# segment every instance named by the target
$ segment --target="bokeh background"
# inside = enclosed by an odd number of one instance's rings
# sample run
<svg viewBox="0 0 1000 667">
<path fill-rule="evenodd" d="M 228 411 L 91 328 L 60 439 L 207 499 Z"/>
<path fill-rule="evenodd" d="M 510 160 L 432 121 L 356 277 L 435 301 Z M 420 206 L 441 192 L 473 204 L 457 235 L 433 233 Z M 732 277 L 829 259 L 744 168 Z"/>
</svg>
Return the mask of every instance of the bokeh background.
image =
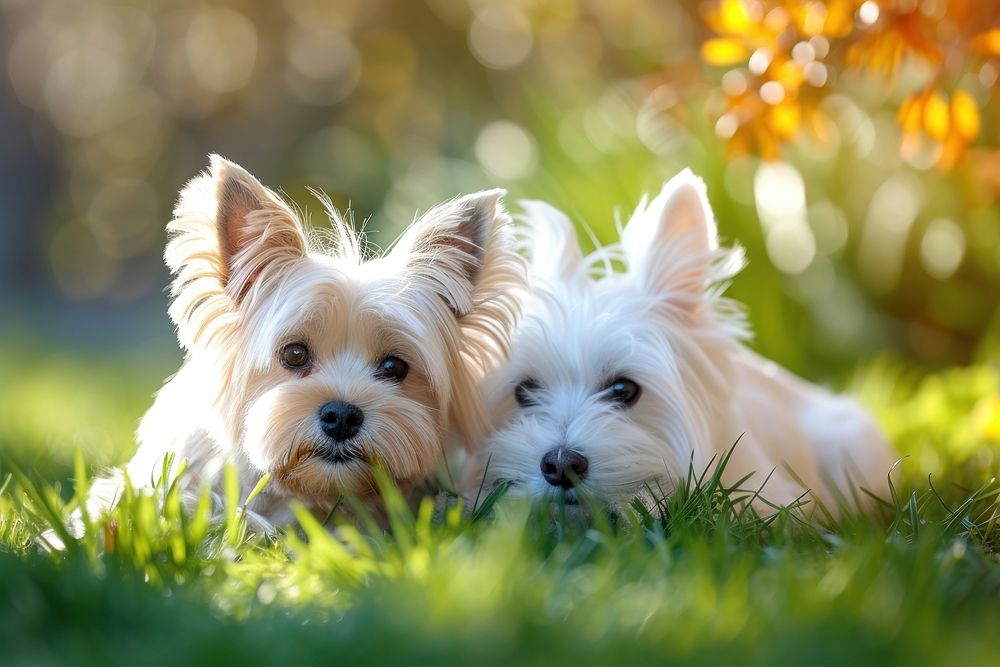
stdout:
<svg viewBox="0 0 1000 667">
<path fill-rule="evenodd" d="M 312 214 L 313 225 L 328 224 L 307 187 L 321 188 L 368 229 L 375 244 L 386 245 L 417 212 L 455 194 L 498 185 L 509 189 L 512 210 L 518 198 L 543 198 L 564 209 L 600 242 L 613 242 L 615 217 L 626 218 L 640 196 L 688 165 L 706 179 L 723 238 L 745 245 L 751 263 L 730 292 L 748 305 L 758 350 L 808 377 L 842 388 L 852 380 L 876 404 L 894 436 L 945 442 L 984 469 L 997 466 L 990 445 L 1000 441 L 1000 394 L 991 355 L 1000 325 L 1000 158 L 995 93 L 1000 65 L 1000 16 L 994 4 L 952 0 L 673 2 L 662 0 L 312 0 L 254 1 L 0 0 L 0 445 L 46 474 L 65 474 L 77 446 L 97 465 L 127 458 L 134 426 L 162 380 L 181 361 L 165 311 L 164 229 L 178 190 L 217 151 L 238 162 Z M 943 465 L 931 446 L 920 470 Z"/>
</svg>

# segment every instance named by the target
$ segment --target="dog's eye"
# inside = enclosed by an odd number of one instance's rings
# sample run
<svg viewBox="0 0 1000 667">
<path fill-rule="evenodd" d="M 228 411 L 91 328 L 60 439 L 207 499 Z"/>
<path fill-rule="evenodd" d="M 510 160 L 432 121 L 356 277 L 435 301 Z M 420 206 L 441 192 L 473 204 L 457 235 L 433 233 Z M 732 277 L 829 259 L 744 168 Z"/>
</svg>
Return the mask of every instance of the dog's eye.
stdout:
<svg viewBox="0 0 1000 667">
<path fill-rule="evenodd" d="M 298 369 L 307 365 L 310 360 L 310 354 L 308 348 L 303 343 L 291 343 L 283 348 L 280 355 L 282 364 L 288 368 Z"/>
<path fill-rule="evenodd" d="M 514 392 L 516 401 L 520 406 L 525 407 L 537 404 L 534 394 L 540 387 L 538 383 L 532 379 L 526 379 L 517 385 Z"/>
<path fill-rule="evenodd" d="M 375 376 L 380 379 L 389 380 L 396 383 L 402 382 L 408 373 L 409 367 L 407 363 L 398 357 L 392 356 L 388 356 L 379 363 Z"/>
<path fill-rule="evenodd" d="M 636 402 L 640 396 L 641 392 L 640 386 L 636 383 L 628 378 L 621 377 L 613 380 L 606 388 L 607 396 L 608 400 L 621 404 L 625 406 L 630 406 Z"/>
</svg>

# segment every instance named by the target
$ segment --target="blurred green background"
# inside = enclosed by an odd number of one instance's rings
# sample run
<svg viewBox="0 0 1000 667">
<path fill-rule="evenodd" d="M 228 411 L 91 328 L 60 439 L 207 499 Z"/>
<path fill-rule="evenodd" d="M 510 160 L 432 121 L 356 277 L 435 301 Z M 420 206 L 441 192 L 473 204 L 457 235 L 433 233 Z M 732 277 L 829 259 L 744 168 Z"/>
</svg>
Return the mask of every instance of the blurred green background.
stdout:
<svg viewBox="0 0 1000 667">
<path fill-rule="evenodd" d="M 831 121 L 825 141 L 798 139 L 777 163 L 728 154 L 717 120 L 725 72 L 702 63 L 698 48 L 711 35 L 703 20 L 706 3 L 641 0 L 421 0 L 311 0 L 207 2 L 0 0 L 0 445 L 46 474 L 65 475 L 74 447 L 83 447 L 94 463 L 115 463 L 130 455 L 132 430 L 159 384 L 181 360 L 165 313 L 167 274 L 160 257 L 176 191 L 218 152 L 238 162 L 311 214 L 314 226 L 327 224 L 307 186 L 323 189 L 341 209 L 351 208 L 377 244 L 386 245 L 416 212 L 458 193 L 498 186 L 510 189 L 509 207 L 517 211 L 517 198 L 543 198 L 563 209 L 602 242 L 613 241 L 616 216 L 625 218 L 642 195 L 688 165 L 706 179 L 723 238 L 746 246 L 751 263 L 730 292 L 748 305 L 758 350 L 808 377 L 843 388 L 859 367 L 880 358 L 879 372 L 862 372 L 862 390 L 885 405 L 905 394 L 910 410 L 885 415 L 901 432 L 946 409 L 967 427 L 962 446 L 974 454 L 1000 412 L 994 369 L 960 371 L 928 395 L 961 397 L 927 409 L 918 397 L 924 370 L 986 361 L 997 329 L 1000 286 L 1000 160 L 995 113 L 983 112 L 980 141 L 955 169 L 944 173 L 920 156 L 901 156 L 896 110 L 919 76 L 905 70 L 891 86 L 878 76 L 831 72 L 831 91 L 820 107 Z M 993 94 L 987 71 L 963 73 L 985 105 Z"/>
</svg>

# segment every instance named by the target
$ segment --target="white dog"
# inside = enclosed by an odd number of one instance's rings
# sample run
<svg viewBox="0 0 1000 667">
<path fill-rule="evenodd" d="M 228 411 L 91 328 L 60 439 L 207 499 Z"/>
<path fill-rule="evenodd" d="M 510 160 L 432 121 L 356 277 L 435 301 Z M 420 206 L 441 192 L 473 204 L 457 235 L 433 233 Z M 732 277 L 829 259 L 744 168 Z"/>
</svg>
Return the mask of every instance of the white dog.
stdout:
<svg viewBox="0 0 1000 667">
<path fill-rule="evenodd" d="M 638 498 L 649 500 L 650 489 L 669 493 L 692 469 L 699 473 L 737 444 L 722 479 L 752 492 L 763 486 L 757 508 L 791 504 L 808 492 L 836 514 L 839 502 L 868 497 L 860 489 L 884 496 L 892 460 L 891 450 L 870 416 L 853 401 L 803 381 L 744 347 L 740 341 L 749 335 L 740 307 L 720 295 L 726 282 L 743 267 L 742 251 L 720 248 L 703 182 L 687 170 L 668 182 L 655 200 L 642 202 L 623 231 L 621 248 L 600 250 L 584 260 L 569 219 L 548 204 L 525 202 L 528 250 L 532 258 L 523 316 L 513 335 L 510 360 L 485 380 L 494 429 L 463 483 L 470 496 L 506 481 L 514 493 L 537 499 L 563 498 L 569 506 L 580 503 L 579 491 L 613 509 Z M 626 266 L 624 273 L 610 270 L 618 260 Z"/>
</svg>

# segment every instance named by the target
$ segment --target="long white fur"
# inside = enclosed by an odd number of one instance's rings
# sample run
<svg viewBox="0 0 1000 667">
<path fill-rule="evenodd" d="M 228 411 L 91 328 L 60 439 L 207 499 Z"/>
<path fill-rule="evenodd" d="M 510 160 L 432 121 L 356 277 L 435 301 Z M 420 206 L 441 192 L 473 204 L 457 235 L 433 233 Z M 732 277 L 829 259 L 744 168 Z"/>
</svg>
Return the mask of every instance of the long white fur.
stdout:
<svg viewBox="0 0 1000 667">
<path fill-rule="evenodd" d="M 183 190 L 168 229 L 166 261 L 173 274 L 170 312 L 187 359 L 160 391 L 138 430 L 139 449 L 126 468 L 133 484 L 147 485 L 156 480 L 168 452 L 189 463 L 183 482 L 192 494 L 204 486 L 220 492 L 222 466 L 235 464 L 244 495 L 268 472 L 273 480 L 249 508 L 261 526 L 291 522 L 289 502 L 295 498 L 322 517 L 344 492 L 366 496 L 373 492 L 372 465 L 380 464 L 403 487 L 417 482 L 439 465 L 452 431 L 463 444 L 477 443 L 486 427 L 479 381 L 504 356 L 518 303 L 513 294 L 524 283 L 524 264 L 514 251 L 509 219 L 501 204 L 502 190 L 488 191 L 446 202 L 415 219 L 389 253 L 367 257 L 362 241 L 325 200 L 334 231 L 312 239 L 294 209 L 239 166 L 213 155 L 210 169 L 193 179 Z M 323 438 L 316 415 L 323 404 L 336 398 L 353 402 L 366 412 L 362 431 L 350 444 L 365 457 L 345 463 L 329 463 L 315 454 Z M 278 354 L 284 343 L 306 341 L 317 359 L 307 376 L 280 366 Z M 398 355 L 410 364 L 410 374 L 398 385 L 374 378 L 375 365 L 387 354 Z M 99 481 L 91 498 L 92 515 L 111 505 L 121 491 L 121 473 Z"/>
<path fill-rule="evenodd" d="M 586 455 L 590 467 L 579 489 L 613 508 L 656 489 L 667 493 L 693 469 L 699 473 L 739 441 L 723 477 L 730 485 L 749 475 L 742 488 L 753 491 L 763 486 L 760 509 L 790 504 L 809 492 L 835 513 L 840 502 L 866 497 L 861 488 L 884 496 L 893 455 L 870 415 L 854 402 L 799 379 L 740 344 L 750 334 L 742 308 L 722 295 L 725 285 L 743 266 L 742 250 L 719 248 L 715 223 L 702 181 L 687 170 L 670 180 L 652 201 L 643 200 L 622 232 L 621 244 L 582 258 L 571 220 L 551 206 L 537 202 L 524 202 L 524 245 L 531 253 L 528 291 L 521 293 L 524 314 L 513 335 L 510 360 L 485 379 L 493 426 L 486 445 L 463 481 L 471 497 L 484 482 L 487 489 L 504 480 L 512 483 L 511 493 L 541 499 L 557 497 L 563 491 L 546 483 L 540 471 L 540 458 L 549 449 L 565 445 Z M 601 397 L 601 390 L 615 377 L 626 377 L 640 384 L 643 393 L 632 407 L 620 407 Z M 515 403 L 514 388 L 527 378 L 540 384 L 535 405 L 523 407 Z M 607 271 L 612 260 L 623 260 L 625 271 Z"/>
</svg>

